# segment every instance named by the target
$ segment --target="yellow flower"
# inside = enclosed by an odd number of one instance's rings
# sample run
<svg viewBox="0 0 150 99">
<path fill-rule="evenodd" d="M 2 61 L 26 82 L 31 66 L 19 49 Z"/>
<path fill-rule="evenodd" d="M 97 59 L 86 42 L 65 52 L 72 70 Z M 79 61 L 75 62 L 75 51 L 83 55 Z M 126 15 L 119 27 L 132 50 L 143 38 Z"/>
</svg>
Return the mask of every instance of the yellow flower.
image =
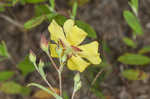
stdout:
<svg viewBox="0 0 150 99">
<path fill-rule="evenodd" d="M 70 19 L 68 19 L 64 24 L 63 28 L 57 24 L 55 20 L 52 21 L 48 28 L 49 32 L 50 32 L 51 40 L 52 40 L 57 44 L 50 44 L 50 48 L 51 56 L 54 57 L 58 57 L 58 54 L 57 56 L 56 51 L 57 45 L 63 49 L 65 50 L 69 49 L 71 51 L 68 53 L 68 57 L 69 57 L 67 61 L 67 65 L 70 70 L 76 70 L 82 72 L 91 64 L 99 64 L 101 61 L 98 51 L 98 42 L 96 41 L 94 41 L 88 44 L 82 45 L 80 45 L 82 41 L 86 38 L 87 34 L 87 33 L 75 25 L 74 21 Z M 89 61 L 85 61 L 83 58 L 87 59 Z"/>
</svg>

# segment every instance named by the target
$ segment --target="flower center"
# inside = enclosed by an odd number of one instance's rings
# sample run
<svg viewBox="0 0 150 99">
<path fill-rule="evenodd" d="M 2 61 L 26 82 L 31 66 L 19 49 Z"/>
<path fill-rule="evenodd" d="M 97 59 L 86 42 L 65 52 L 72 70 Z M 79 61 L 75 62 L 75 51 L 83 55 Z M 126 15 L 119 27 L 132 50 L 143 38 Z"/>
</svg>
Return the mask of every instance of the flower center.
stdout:
<svg viewBox="0 0 150 99">
<path fill-rule="evenodd" d="M 78 52 L 79 52 L 83 51 L 79 48 L 73 45 L 68 45 L 70 46 L 67 45 L 60 39 L 58 43 L 58 46 L 62 48 L 63 49 L 62 56 L 65 55 L 67 55 L 69 59 L 72 55 L 76 56 Z"/>
</svg>

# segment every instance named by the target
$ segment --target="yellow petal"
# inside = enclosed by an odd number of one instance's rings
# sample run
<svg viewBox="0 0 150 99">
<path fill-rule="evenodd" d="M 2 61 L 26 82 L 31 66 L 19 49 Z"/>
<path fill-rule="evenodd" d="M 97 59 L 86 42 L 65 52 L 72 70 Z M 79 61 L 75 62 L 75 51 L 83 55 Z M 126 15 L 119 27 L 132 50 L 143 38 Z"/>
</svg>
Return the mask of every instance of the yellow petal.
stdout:
<svg viewBox="0 0 150 99">
<path fill-rule="evenodd" d="M 84 60 L 79 56 L 73 56 L 67 61 L 67 65 L 70 70 L 76 70 L 82 72 L 84 71 L 89 64 L 89 63 Z"/>
<path fill-rule="evenodd" d="M 72 28 L 74 25 L 74 20 L 70 19 L 68 19 L 64 24 L 64 26 L 63 27 L 66 34 L 67 36 L 69 34 L 72 29 Z"/>
<path fill-rule="evenodd" d="M 52 21 L 48 28 L 49 32 L 50 32 L 51 40 L 53 40 L 57 43 L 59 39 L 64 40 L 65 40 L 64 32 L 63 31 L 62 27 L 57 24 L 55 20 L 52 20 Z"/>
<path fill-rule="evenodd" d="M 78 45 L 86 38 L 87 34 L 86 32 L 85 32 L 81 29 L 76 26 L 73 26 L 71 30 L 69 31 L 71 32 L 66 32 L 66 38 L 68 42 L 72 45 Z"/>
<path fill-rule="evenodd" d="M 98 43 L 99 42 L 95 41 L 94 42 L 87 44 L 79 46 L 79 47 L 82 51 L 77 54 L 80 54 L 78 55 L 87 59 L 93 64 L 99 64 L 101 61 L 100 54 L 99 56 L 98 49 Z"/>
<path fill-rule="evenodd" d="M 55 44 L 50 44 L 50 53 L 52 57 L 58 57 L 57 53 L 56 52 L 57 45 Z"/>
</svg>

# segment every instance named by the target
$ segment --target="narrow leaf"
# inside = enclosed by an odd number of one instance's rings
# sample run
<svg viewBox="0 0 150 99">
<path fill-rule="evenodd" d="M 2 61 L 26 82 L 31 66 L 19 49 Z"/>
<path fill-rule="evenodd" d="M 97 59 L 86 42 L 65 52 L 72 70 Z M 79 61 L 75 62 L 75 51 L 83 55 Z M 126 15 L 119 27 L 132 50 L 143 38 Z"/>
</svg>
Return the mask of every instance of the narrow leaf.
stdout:
<svg viewBox="0 0 150 99">
<path fill-rule="evenodd" d="M 124 17 L 129 26 L 132 28 L 136 35 L 142 35 L 143 33 L 143 31 L 140 23 L 136 16 L 135 16 L 129 11 L 124 11 L 123 14 Z"/>
<path fill-rule="evenodd" d="M 55 7 L 55 0 L 49 0 L 50 4 L 53 10 Z"/>
<path fill-rule="evenodd" d="M 138 9 L 139 3 L 138 5 L 139 0 L 131 0 L 131 2 L 129 2 L 129 4 L 133 11 L 137 16 L 138 13 Z"/>
<path fill-rule="evenodd" d="M 27 29 L 31 29 L 41 24 L 46 18 L 43 14 L 42 16 L 36 17 L 27 21 L 24 25 L 24 28 Z"/>
<path fill-rule="evenodd" d="M 42 78 L 45 79 L 46 79 L 46 77 L 45 73 L 43 69 L 44 65 L 44 61 L 43 63 L 40 59 L 39 66 L 38 64 L 39 70 L 38 68 L 40 75 L 41 73 Z"/>
<path fill-rule="evenodd" d="M 127 53 L 123 55 L 118 58 L 118 62 L 119 61 L 125 64 L 134 65 L 142 65 L 149 64 L 150 62 L 150 58 L 149 57 L 138 54 Z"/>
<path fill-rule="evenodd" d="M 144 47 L 141 49 L 140 49 L 138 53 L 142 54 L 150 52 L 150 46 L 146 46 Z"/>
<path fill-rule="evenodd" d="M 72 12 L 72 18 L 75 19 L 77 13 L 78 3 L 75 1 L 73 5 Z"/>
<path fill-rule="evenodd" d="M 10 57 L 9 53 L 8 53 L 6 45 L 4 41 L 3 40 L 0 44 L 0 56 L 8 58 Z"/>
<path fill-rule="evenodd" d="M 35 8 L 35 15 L 37 16 L 46 15 L 51 13 L 49 10 L 46 5 L 35 5 L 34 10 Z"/>
<path fill-rule="evenodd" d="M 122 73 L 123 76 L 129 80 L 145 80 L 148 76 L 149 75 L 144 72 L 139 70 L 127 69 L 129 70 L 124 70 Z"/>
<path fill-rule="evenodd" d="M 125 37 L 124 36 L 123 41 L 127 46 L 133 47 L 131 48 L 136 48 L 136 43 L 131 39 L 127 37 Z"/>
</svg>

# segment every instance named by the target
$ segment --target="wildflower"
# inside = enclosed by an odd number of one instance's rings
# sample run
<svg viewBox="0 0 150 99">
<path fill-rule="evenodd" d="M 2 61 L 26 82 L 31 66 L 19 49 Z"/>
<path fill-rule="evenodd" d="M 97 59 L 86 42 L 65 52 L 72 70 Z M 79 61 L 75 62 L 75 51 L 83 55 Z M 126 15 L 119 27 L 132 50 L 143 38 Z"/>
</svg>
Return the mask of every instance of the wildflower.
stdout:
<svg viewBox="0 0 150 99">
<path fill-rule="evenodd" d="M 41 37 L 40 46 L 43 51 L 47 52 L 48 50 L 48 42 L 43 34 Z"/>
<path fill-rule="evenodd" d="M 50 49 L 52 58 L 53 57 L 58 57 L 58 53 L 57 55 L 56 50 L 59 46 L 60 47 L 65 51 L 67 52 L 68 59 L 67 61 L 67 65 L 70 70 L 76 70 L 82 72 L 91 64 L 98 64 L 102 61 L 101 60 L 99 56 L 100 54 L 98 52 L 98 42 L 96 41 L 94 41 L 88 44 L 82 45 L 80 45 L 82 41 L 86 38 L 87 34 L 87 33 L 75 25 L 74 21 L 70 19 L 68 19 L 64 24 L 63 28 L 57 24 L 55 20 L 52 21 L 48 28 L 49 31 L 51 35 L 51 40 L 52 40 L 57 44 L 50 44 Z M 83 58 L 87 59 L 89 61 L 84 60 Z"/>
</svg>

